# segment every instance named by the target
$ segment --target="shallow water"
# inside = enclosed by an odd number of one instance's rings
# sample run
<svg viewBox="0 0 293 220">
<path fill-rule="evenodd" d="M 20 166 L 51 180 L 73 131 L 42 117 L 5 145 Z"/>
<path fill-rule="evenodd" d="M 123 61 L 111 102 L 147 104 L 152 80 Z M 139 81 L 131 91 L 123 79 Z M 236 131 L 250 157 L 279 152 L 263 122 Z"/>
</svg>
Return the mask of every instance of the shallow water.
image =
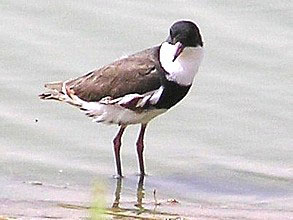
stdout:
<svg viewBox="0 0 293 220">
<path fill-rule="evenodd" d="M 1 0 L 0 5 L 1 26 L 0 45 L 0 115 L 1 119 L 0 152 L 0 215 L 32 217 L 52 216 L 72 219 L 88 215 L 88 211 L 75 211 L 58 208 L 57 203 L 88 205 L 93 199 L 93 188 L 97 183 L 103 190 L 108 208 L 115 199 L 116 180 L 111 178 L 115 171 L 111 141 L 118 127 L 93 124 L 77 110 L 68 105 L 52 102 L 41 102 L 36 95 L 43 91 L 44 82 L 63 80 L 80 75 L 120 57 L 162 42 L 167 36 L 169 27 L 175 20 L 186 18 L 193 20 L 200 26 L 205 43 L 205 58 L 191 92 L 178 106 L 151 122 L 146 133 L 146 167 L 149 175 L 144 179 L 145 205 L 148 209 L 154 209 L 153 189 L 156 189 L 158 199 L 163 204 L 156 211 L 174 213 L 192 218 L 240 217 L 275 219 L 293 218 L 293 155 L 292 151 L 293 115 L 292 64 L 293 56 L 292 1 L 224 1 L 167 1 L 116 1 L 112 3 L 108 1 L 11 1 Z M 123 140 L 122 160 L 125 177 L 122 184 L 120 207 L 134 209 L 137 202 L 137 187 L 138 181 L 135 142 L 139 126 L 128 127 Z M 178 200 L 180 204 L 170 204 L 166 201 L 171 198 Z"/>
</svg>

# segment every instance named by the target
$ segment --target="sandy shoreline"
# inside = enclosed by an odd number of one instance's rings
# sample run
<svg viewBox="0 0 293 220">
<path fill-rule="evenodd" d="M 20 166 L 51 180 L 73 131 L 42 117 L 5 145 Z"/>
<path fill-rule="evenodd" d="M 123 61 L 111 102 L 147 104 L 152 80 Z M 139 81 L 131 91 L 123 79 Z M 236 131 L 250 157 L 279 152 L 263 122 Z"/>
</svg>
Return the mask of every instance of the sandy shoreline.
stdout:
<svg viewBox="0 0 293 220">
<path fill-rule="evenodd" d="M 120 205 L 124 208 L 114 209 L 108 208 L 102 212 L 103 214 L 98 216 L 103 216 L 110 220 L 113 217 L 124 219 L 260 219 L 292 219 L 293 215 L 292 211 L 269 209 L 265 209 L 261 207 L 245 206 L 236 208 L 228 207 L 209 207 L 198 204 L 186 204 L 182 203 L 179 205 L 173 205 L 166 202 L 155 209 L 148 209 L 146 204 L 144 209 L 137 208 L 133 202 L 128 202 L 130 203 Z M 18 200 L 20 201 L 3 199 L 0 202 L 0 217 L 3 219 L 90 219 L 92 211 L 88 205 L 61 203 L 58 201 L 32 201 Z"/>
<path fill-rule="evenodd" d="M 99 219 L 103 216 L 106 219 L 168 219 L 172 220 L 187 219 L 254 219 L 258 220 L 267 219 L 279 219 L 286 220 L 293 219 L 293 211 L 292 207 L 293 201 L 291 197 L 258 199 L 252 197 L 250 200 L 237 197 L 239 201 L 233 200 L 228 201 L 223 195 L 222 201 L 206 197 L 194 199 L 193 201 L 184 200 L 184 196 L 173 198 L 175 194 L 171 191 L 164 193 L 159 188 L 154 192 L 152 184 L 152 177 L 138 178 L 138 183 L 134 185 L 129 184 L 135 177 L 130 177 L 122 180 L 113 179 L 109 179 L 107 185 L 96 182 L 87 186 L 64 184 L 54 184 L 38 181 L 24 181 L 1 178 L 1 188 L 3 189 L 0 194 L 0 220 L 5 219 Z M 145 178 L 148 184 L 144 185 Z"/>
</svg>

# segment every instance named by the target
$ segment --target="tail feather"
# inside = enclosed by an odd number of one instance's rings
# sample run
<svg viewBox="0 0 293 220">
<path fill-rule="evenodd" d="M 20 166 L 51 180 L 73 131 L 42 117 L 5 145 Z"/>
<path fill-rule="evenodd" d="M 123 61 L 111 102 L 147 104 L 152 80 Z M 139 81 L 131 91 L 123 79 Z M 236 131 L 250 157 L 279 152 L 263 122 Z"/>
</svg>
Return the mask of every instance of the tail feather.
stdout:
<svg viewBox="0 0 293 220">
<path fill-rule="evenodd" d="M 59 82 L 53 82 L 47 83 L 45 84 L 45 88 L 53 90 L 56 90 L 60 92 L 62 91 L 63 83 L 62 81 L 57 81 Z"/>
<path fill-rule="evenodd" d="M 64 99 L 64 93 L 62 92 L 63 82 L 59 81 L 60 82 L 54 82 L 46 83 L 44 87 L 50 90 L 39 95 L 39 98 L 45 100 L 54 100 L 63 101 Z"/>
<path fill-rule="evenodd" d="M 55 100 L 62 101 L 63 99 L 61 97 L 62 95 L 63 94 L 56 91 L 52 90 L 52 91 L 45 92 L 39 95 L 39 98 L 45 100 Z"/>
<path fill-rule="evenodd" d="M 49 91 L 47 91 L 39 95 L 39 98 L 43 100 L 55 100 L 63 102 L 63 101 L 75 106 L 80 107 L 82 106 L 83 101 L 73 94 L 71 94 L 70 89 L 66 88 L 66 81 L 64 82 L 58 81 L 60 82 L 54 82 L 46 83 L 45 86 Z"/>
</svg>

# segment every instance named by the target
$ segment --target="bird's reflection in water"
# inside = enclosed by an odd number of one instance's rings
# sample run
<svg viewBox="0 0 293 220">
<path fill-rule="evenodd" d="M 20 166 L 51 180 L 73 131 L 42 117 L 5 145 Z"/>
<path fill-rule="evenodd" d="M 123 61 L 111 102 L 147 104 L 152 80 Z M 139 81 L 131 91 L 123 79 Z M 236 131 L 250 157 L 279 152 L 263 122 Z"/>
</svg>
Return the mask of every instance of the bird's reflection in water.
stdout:
<svg viewBox="0 0 293 220">
<path fill-rule="evenodd" d="M 118 209 L 119 207 L 120 197 L 122 185 L 122 178 L 118 178 L 117 180 L 115 194 L 115 199 L 113 203 L 112 208 L 116 209 L 116 208 Z"/>
<path fill-rule="evenodd" d="M 143 205 L 143 199 L 145 194 L 144 190 L 143 186 L 144 188 L 144 175 L 141 175 L 139 179 L 138 185 L 137 188 L 137 204 L 136 202 L 135 206 L 141 209 L 143 209 L 142 203 Z"/>
<path fill-rule="evenodd" d="M 137 201 L 135 205 L 137 207 L 140 209 L 144 209 L 142 203 L 143 205 L 143 199 L 145 194 L 144 191 L 144 176 L 142 175 L 140 175 L 137 187 Z M 114 209 L 122 209 L 119 207 L 120 201 L 120 199 L 122 187 L 122 183 L 123 179 L 121 178 L 117 179 L 115 194 L 115 198 L 112 207 Z"/>
<path fill-rule="evenodd" d="M 123 179 L 117 179 L 114 201 L 112 205 L 112 208 L 108 209 L 108 214 L 115 216 L 117 219 L 121 219 L 122 215 L 124 217 L 133 217 L 135 218 L 139 216 L 140 218 L 149 217 L 151 214 L 153 220 L 153 217 L 158 215 L 161 218 L 165 217 L 165 219 L 173 219 L 173 217 L 178 217 L 178 215 L 160 211 L 157 210 L 157 206 L 158 206 L 162 203 L 158 203 L 155 194 L 155 189 L 154 192 L 154 201 L 144 202 L 143 201 L 145 198 L 144 180 L 144 176 L 140 176 L 138 180 L 138 182 L 136 190 L 136 202 L 125 202 L 124 201 L 123 206 L 128 206 L 126 205 L 132 204 L 131 207 L 121 207 L 120 199 L 121 197 L 121 193 L 123 186 Z"/>
</svg>

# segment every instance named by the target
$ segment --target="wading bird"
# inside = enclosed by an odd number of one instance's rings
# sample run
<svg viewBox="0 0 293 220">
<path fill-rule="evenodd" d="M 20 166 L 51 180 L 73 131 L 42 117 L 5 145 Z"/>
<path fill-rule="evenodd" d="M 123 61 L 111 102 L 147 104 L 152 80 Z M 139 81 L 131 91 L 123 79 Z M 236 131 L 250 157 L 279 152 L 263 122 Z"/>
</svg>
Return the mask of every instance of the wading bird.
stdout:
<svg viewBox="0 0 293 220">
<path fill-rule="evenodd" d="M 121 139 L 126 127 L 132 124 L 141 124 L 140 132 L 136 143 L 137 147 L 138 160 L 141 175 L 145 175 L 143 154 L 144 146 L 144 135 L 148 122 L 157 116 L 165 112 L 176 104 L 186 96 L 193 82 L 194 77 L 198 70 L 203 57 L 203 44 L 201 35 L 199 29 L 193 22 L 183 20 L 174 23 L 170 28 L 168 38 L 161 45 L 150 48 L 113 62 L 83 76 L 73 79 L 61 82 L 46 83 L 45 87 L 50 90 L 42 94 L 38 97 L 45 100 L 56 100 L 68 103 L 77 107 L 87 115 L 92 118 L 94 122 L 110 124 L 116 124 L 120 126 L 119 130 L 113 141 L 116 164 L 118 177 L 122 177 L 121 161 L 120 156 Z"/>
</svg>

